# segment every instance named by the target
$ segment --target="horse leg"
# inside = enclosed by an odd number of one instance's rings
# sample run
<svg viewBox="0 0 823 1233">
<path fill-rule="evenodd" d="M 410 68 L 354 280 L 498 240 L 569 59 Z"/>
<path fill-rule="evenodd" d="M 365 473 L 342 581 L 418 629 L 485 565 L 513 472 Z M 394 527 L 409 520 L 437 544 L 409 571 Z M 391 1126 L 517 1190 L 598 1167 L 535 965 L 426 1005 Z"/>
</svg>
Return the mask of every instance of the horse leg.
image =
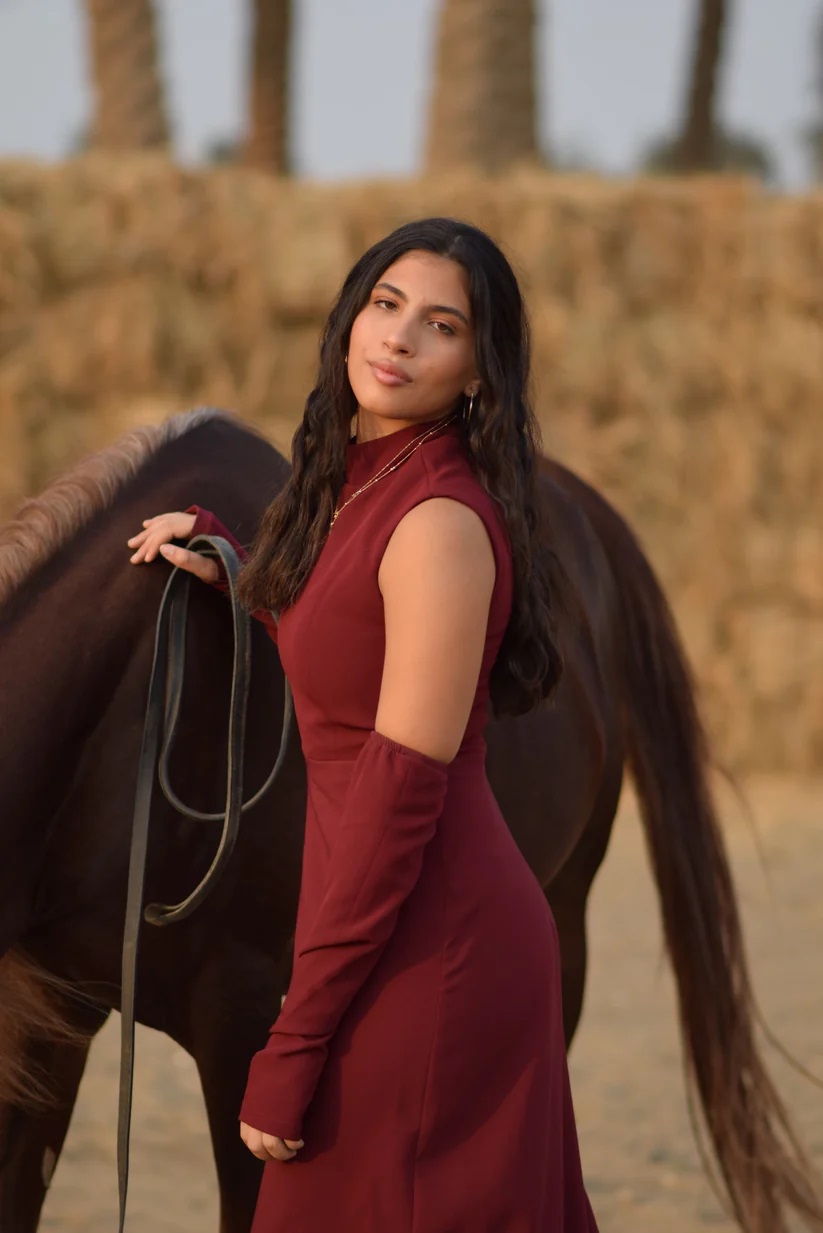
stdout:
<svg viewBox="0 0 823 1233">
<path fill-rule="evenodd" d="M 232 964 L 222 956 L 220 971 L 210 971 L 207 978 L 198 982 L 192 1002 L 192 1039 L 181 1042 L 195 1059 L 207 1112 L 220 1196 L 220 1233 L 249 1233 L 262 1174 L 262 1166 L 240 1140 L 238 1114 L 245 1089 L 251 1058 L 264 1044 L 280 1006 L 280 994 L 285 985 L 283 964 L 273 964 L 268 958 L 253 971 L 243 961 Z M 260 989 L 270 990 L 272 994 L 261 1003 Z M 237 1014 L 226 1013 L 226 1006 L 236 1006 Z"/>
<path fill-rule="evenodd" d="M 107 1018 L 108 1011 L 86 1008 L 81 1012 L 73 1009 L 71 1019 L 78 1032 L 77 1041 L 31 1041 L 26 1049 L 24 1065 L 33 1074 L 43 1076 L 48 1088 L 49 1099 L 27 1107 L 9 1104 L 0 1108 L 0 1229 L 16 1233 L 36 1233 L 43 1203 L 65 1140 L 92 1039 Z"/>
<path fill-rule="evenodd" d="M 546 893 L 557 927 L 560 940 L 562 998 L 564 1033 L 567 1051 L 570 1046 L 581 1017 L 587 966 L 587 943 L 585 917 L 587 888 L 569 879 L 559 892 L 554 883 Z"/>
<path fill-rule="evenodd" d="M 568 1051 L 578 1026 L 582 1012 L 587 966 L 586 908 L 591 885 L 605 855 L 620 796 L 622 768 L 616 758 L 611 758 L 602 782 L 594 808 L 577 844 L 567 861 L 544 890 L 557 926 L 560 945 L 564 1035 Z"/>
</svg>

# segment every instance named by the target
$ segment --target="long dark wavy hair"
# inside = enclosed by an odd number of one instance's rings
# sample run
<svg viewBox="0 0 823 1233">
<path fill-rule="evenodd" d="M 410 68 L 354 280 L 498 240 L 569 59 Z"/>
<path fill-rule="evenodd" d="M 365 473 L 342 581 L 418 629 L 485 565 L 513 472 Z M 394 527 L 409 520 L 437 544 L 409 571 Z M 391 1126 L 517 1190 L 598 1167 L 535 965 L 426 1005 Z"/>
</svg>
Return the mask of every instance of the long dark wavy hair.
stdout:
<svg viewBox="0 0 823 1233">
<path fill-rule="evenodd" d="M 481 386 L 468 422 L 461 418 L 465 446 L 474 474 L 503 512 L 513 555 L 513 605 L 510 619 L 490 678 L 491 704 L 495 715 L 526 713 L 553 694 L 564 667 L 557 639 L 557 611 L 568 583 L 552 547 L 547 521 L 537 495 L 536 470 L 541 441 L 539 426 L 530 405 L 530 330 L 520 289 L 510 264 L 494 241 L 482 230 L 457 219 L 434 217 L 404 224 L 368 249 L 348 273 L 322 330 L 318 376 L 292 440 L 292 476 L 265 512 L 239 581 L 239 593 L 246 607 L 281 611 L 297 600 L 326 538 L 334 508 L 345 479 L 346 449 L 357 402 L 348 378 L 345 360 L 352 324 L 386 269 L 408 252 L 421 251 L 452 259 L 466 270 L 476 342 L 476 360 Z M 453 409 L 461 409 L 462 394 Z"/>
</svg>

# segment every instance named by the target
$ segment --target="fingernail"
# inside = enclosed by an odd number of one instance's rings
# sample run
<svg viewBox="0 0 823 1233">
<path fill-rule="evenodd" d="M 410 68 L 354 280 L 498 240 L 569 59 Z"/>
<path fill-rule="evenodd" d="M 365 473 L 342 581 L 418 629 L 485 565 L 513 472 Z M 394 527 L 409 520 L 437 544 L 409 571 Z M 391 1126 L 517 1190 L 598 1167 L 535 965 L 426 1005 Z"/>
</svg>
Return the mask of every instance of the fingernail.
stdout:
<svg viewBox="0 0 823 1233">
<path fill-rule="evenodd" d="M 164 544 L 160 546 L 160 552 L 164 555 L 174 554 L 177 549 L 173 546 L 168 544 Z"/>
</svg>

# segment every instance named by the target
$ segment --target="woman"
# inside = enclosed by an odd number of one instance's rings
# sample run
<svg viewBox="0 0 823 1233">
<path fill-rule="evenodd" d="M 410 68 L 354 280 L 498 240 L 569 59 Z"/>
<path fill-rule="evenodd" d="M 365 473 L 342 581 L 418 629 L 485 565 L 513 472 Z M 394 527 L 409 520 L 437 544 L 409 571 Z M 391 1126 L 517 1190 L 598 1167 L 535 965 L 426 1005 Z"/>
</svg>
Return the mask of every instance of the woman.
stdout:
<svg viewBox="0 0 823 1233">
<path fill-rule="evenodd" d="M 520 290 L 506 258 L 487 235 L 466 223 L 435 217 L 401 227 L 362 255 L 345 280 L 323 333 L 318 377 L 293 440 L 293 477 L 267 510 L 241 574 L 241 598 L 275 637 L 292 690 L 307 768 L 308 804 L 292 977 L 283 1009 L 252 1064 L 240 1115 L 243 1141 L 265 1164 L 252 1233 L 401 1233 L 590 1233 L 597 1228 L 583 1186 L 563 1039 L 558 937 L 544 894 L 513 840 L 486 777 L 484 735 L 490 702 L 497 714 L 521 714 L 552 694 L 562 669 L 554 632 L 555 587 L 533 479 L 539 431 L 527 401 L 529 336 Z M 217 564 L 170 542 L 204 532 L 231 536 L 212 513 L 196 507 L 150 518 L 129 542 L 135 564 L 165 559 L 220 587 Z"/>
</svg>

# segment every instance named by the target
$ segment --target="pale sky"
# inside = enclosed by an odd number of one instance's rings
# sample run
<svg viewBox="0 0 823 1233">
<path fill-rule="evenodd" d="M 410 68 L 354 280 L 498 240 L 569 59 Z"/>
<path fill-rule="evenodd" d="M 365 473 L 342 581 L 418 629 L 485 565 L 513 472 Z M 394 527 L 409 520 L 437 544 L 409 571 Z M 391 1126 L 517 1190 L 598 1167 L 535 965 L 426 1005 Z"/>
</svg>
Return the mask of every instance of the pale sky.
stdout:
<svg viewBox="0 0 823 1233">
<path fill-rule="evenodd" d="M 437 0 L 297 0 L 294 148 L 301 174 L 321 179 L 414 174 L 420 162 Z M 541 130 L 561 149 L 586 155 L 601 169 L 618 173 L 632 170 L 648 138 L 672 127 L 680 107 L 695 0 L 543 0 L 539 42 Z M 776 157 L 782 188 L 801 188 L 809 178 L 800 132 L 823 108 L 815 98 L 814 28 L 823 13 L 823 0 L 737 0 L 720 106 L 725 123 L 767 139 Z M 82 0 L 0 0 L 0 156 L 27 155 L 42 159 L 61 158 L 84 126 L 89 110 Z M 183 161 L 198 160 L 211 140 L 235 136 L 242 126 L 244 69 L 249 3 L 245 0 L 156 0 L 178 155 Z"/>
</svg>

